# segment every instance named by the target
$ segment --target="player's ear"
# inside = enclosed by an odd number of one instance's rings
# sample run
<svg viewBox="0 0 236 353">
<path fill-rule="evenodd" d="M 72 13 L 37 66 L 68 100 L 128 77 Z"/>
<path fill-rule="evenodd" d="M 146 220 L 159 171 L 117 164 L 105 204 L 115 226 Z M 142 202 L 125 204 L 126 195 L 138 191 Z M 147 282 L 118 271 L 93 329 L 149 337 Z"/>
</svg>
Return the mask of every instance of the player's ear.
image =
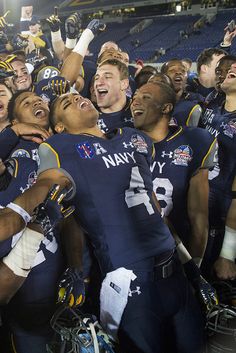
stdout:
<svg viewBox="0 0 236 353">
<path fill-rule="evenodd" d="M 54 130 L 59 134 L 65 132 L 65 126 L 60 122 L 59 122 L 55 125 Z"/>
<path fill-rule="evenodd" d="M 121 90 L 124 91 L 125 90 L 126 91 L 128 89 L 129 85 L 129 80 L 128 79 L 125 79 L 121 80 Z"/>
<path fill-rule="evenodd" d="M 170 114 L 172 112 L 173 108 L 173 104 L 171 103 L 165 103 L 167 104 L 163 104 L 162 109 L 162 113 L 165 114 Z"/>
<path fill-rule="evenodd" d="M 206 64 L 202 64 L 200 69 L 201 69 L 202 72 L 206 73 L 207 71 L 208 66 Z"/>
</svg>

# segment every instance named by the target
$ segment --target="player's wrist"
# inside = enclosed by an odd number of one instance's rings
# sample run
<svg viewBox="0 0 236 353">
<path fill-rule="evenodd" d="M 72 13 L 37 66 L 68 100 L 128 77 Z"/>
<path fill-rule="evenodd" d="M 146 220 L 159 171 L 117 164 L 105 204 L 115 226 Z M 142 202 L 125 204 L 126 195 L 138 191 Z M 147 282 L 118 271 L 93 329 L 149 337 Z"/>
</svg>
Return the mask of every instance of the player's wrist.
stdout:
<svg viewBox="0 0 236 353">
<path fill-rule="evenodd" d="M 51 31 L 51 36 L 52 42 L 54 42 L 62 40 L 61 31 L 60 29 L 56 31 Z"/>
<path fill-rule="evenodd" d="M 228 259 L 229 260 L 234 261 L 236 257 L 236 230 L 235 230 L 230 227 L 226 226 L 225 228 L 225 232 L 224 239 L 221 251 L 219 256 L 222 258 Z"/>
<path fill-rule="evenodd" d="M 93 33 L 90 29 L 86 28 L 83 32 L 79 40 L 73 50 L 73 52 L 74 52 L 81 55 L 83 58 L 86 54 L 86 52 L 90 43 L 94 38 L 94 34 Z"/>
</svg>

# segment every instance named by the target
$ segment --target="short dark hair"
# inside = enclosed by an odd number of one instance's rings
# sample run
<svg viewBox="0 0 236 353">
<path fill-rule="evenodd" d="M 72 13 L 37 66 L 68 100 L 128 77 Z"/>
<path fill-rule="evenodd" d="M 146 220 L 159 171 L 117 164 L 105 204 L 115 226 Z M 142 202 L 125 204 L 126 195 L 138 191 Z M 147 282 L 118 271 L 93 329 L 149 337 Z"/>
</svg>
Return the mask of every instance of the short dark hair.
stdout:
<svg viewBox="0 0 236 353">
<path fill-rule="evenodd" d="M 32 93 L 36 94 L 35 93 L 27 90 L 21 90 L 23 91 L 18 91 L 12 95 L 11 99 L 9 100 L 8 107 L 8 117 L 10 122 L 12 122 L 16 117 L 14 109 L 15 109 L 15 103 L 17 98 L 22 94 L 28 92 L 28 93 Z"/>
<path fill-rule="evenodd" d="M 152 84 L 159 87 L 162 91 L 161 100 L 161 104 L 164 104 L 171 103 L 173 106 L 172 112 L 171 110 L 168 115 L 170 117 L 173 111 L 174 107 L 176 103 L 176 95 L 175 91 L 171 88 L 171 86 L 166 83 L 160 82 L 152 82 L 146 84 Z"/>
<path fill-rule="evenodd" d="M 117 67 L 120 73 L 120 76 L 121 80 L 128 79 L 129 75 L 128 69 L 126 65 L 122 62 L 116 59 L 109 59 L 102 62 L 98 65 L 98 69 L 99 68 L 105 65 L 111 65 Z"/>
<path fill-rule="evenodd" d="M 224 61 L 228 61 L 234 63 L 232 62 L 236 62 L 236 56 L 234 55 L 226 55 L 224 56 L 219 60 L 217 64 L 220 64 L 224 62 Z"/>
<path fill-rule="evenodd" d="M 147 83 L 149 78 L 154 75 L 158 72 L 156 68 L 150 65 L 145 65 L 135 77 L 136 88 L 139 88 L 146 83 Z"/>
<path fill-rule="evenodd" d="M 218 48 L 206 48 L 208 49 L 204 49 L 197 58 L 197 71 L 199 74 L 202 65 L 208 65 L 211 63 L 213 55 L 214 55 L 218 56 L 224 54 L 222 55 L 227 55 L 227 52 L 222 49 Z"/>
<path fill-rule="evenodd" d="M 184 68 L 185 68 L 184 64 L 183 64 L 182 59 L 174 58 L 172 59 L 171 59 L 167 62 L 164 63 L 161 67 L 161 73 L 162 73 L 166 74 L 170 66 L 174 65 L 175 64 L 179 64 L 183 65 Z"/>
</svg>

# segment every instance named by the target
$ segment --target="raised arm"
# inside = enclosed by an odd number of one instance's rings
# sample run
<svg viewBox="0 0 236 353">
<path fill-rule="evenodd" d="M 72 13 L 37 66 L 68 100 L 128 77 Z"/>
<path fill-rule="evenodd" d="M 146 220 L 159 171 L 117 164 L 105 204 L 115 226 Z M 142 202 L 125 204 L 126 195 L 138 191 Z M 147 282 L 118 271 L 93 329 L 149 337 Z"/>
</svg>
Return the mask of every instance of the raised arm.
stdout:
<svg viewBox="0 0 236 353">
<path fill-rule="evenodd" d="M 66 187 L 70 185 L 70 181 L 60 170 L 56 169 L 51 169 L 46 171 L 39 175 L 37 182 L 28 190 L 24 193 L 17 197 L 13 203 L 14 205 L 9 204 L 9 206 L 4 209 L 0 211 L 0 241 L 4 240 L 10 237 L 25 228 L 26 224 L 30 218 L 36 206 L 42 203 L 51 187 L 55 184 L 59 184 L 62 188 Z"/>
</svg>

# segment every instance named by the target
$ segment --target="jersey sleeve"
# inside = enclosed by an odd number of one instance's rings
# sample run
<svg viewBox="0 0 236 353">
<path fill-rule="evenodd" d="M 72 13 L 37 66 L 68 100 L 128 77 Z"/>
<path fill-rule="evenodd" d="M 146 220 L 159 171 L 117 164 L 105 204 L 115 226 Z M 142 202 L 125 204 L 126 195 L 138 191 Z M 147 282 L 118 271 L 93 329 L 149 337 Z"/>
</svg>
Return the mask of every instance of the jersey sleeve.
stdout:
<svg viewBox="0 0 236 353">
<path fill-rule="evenodd" d="M 195 104 L 189 114 L 188 118 L 186 122 L 186 126 L 193 127 L 197 127 L 199 123 L 200 118 L 202 114 L 202 109 L 200 105 L 198 104 Z"/>
<path fill-rule="evenodd" d="M 0 134 L 0 157 L 2 160 L 6 160 L 10 154 L 12 150 L 17 144 L 19 140 L 19 138 L 15 133 L 10 127 L 6 127 Z"/>
<path fill-rule="evenodd" d="M 209 169 L 213 168 L 216 164 L 218 160 L 218 144 L 216 139 L 214 139 L 209 148 L 202 161 L 201 166 L 200 168 Z"/>
<path fill-rule="evenodd" d="M 40 167 L 39 167 L 38 171 L 38 175 L 47 170 L 52 169 L 58 169 L 71 181 L 73 190 L 70 199 L 74 196 L 76 190 L 76 186 L 73 178 L 69 172 L 65 169 L 64 169 L 60 159 L 59 154 L 56 150 L 51 144 L 47 143 L 42 143 L 39 148 Z"/>
</svg>

